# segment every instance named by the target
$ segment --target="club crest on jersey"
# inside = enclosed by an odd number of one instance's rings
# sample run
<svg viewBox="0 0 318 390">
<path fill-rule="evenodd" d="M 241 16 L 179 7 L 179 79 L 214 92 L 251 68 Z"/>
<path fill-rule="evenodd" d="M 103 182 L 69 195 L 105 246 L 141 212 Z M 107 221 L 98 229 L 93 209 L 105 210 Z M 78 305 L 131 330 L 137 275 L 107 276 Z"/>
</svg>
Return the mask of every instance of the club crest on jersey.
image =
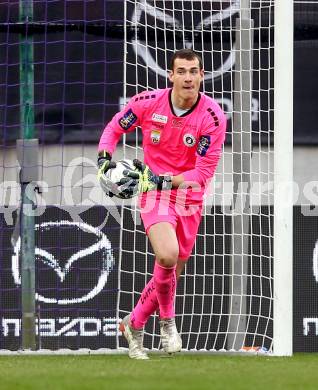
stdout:
<svg viewBox="0 0 318 390">
<path fill-rule="evenodd" d="M 158 144 L 160 141 L 161 132 L 158 130 L 152 130 L 151 133 L 151 140 L 153 144 Z"/>
<path fill-rule="evenodd" d="M 205 156 L 208 149 L 209 149 L 211 142 L 211 140 L 210 135 L 205 135 L 200 137 L 197 149 L 197 153 L 201 156 Z"/>
<path fill-rule="evenodd" d="M 183 141 L 186 146 L 189 147 L 193 147 L 196 143 L 196 138 L 191 134 L 185 134 L 183 137 Z"/>
<path fill-rule="evenodd" d="M 129 109 L 119 120 L 119 124 L 122 128 L 123 130 L 127 130 L 136 122 L 137 118 L 137 117 L 132 110 L 133 109 Z"/>
<path fill-rule="evenodd" d="M 168 117 L 160 114 L 154 113 L 153 113 L 152 117 L 152 121 L 160 123 L 162 123 L 166 124 L 168 119 Z"/>
</svg>

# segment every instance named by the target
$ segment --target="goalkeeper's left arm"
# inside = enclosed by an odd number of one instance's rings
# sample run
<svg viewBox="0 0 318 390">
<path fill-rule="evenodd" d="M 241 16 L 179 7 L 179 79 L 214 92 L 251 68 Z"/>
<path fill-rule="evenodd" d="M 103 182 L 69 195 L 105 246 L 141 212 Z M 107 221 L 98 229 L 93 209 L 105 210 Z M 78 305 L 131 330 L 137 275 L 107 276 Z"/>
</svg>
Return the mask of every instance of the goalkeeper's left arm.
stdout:
<svg viewBox="0 0 318 390">
<path fill-rule="evenodd" d="M 148 166 L 140 161 L 136 159 L 133 161 L 136 168 L 136 171 L 124 171 L 124 175 L 128 178 L 126 179 L 122 179 L 120 183 L 124 184 L 132 179 L 136 180 L 134 185 L 138 187 L 138 193 L 148 192 L 154 190 L 168 190 L 172 188 L 178 188 L 182 186 L 185 182 L 183 174 L 175 175 L 177 176 L 165 175 L 158 175 L 154 174 Z M 194 187 L 198 185 L 195 182 L 190 184 Z"/>
<path fill-rule="evenodd" d="M 138 186 L 138 193 L 147 192 L 153 190 L 166 190 L 172 188 L 172 176 L 168 175 L 158 175 L 154 174 L 148 166 L 137 159 L 134 159 L 133 161 L 135 168 L 137 169 L 133 171 L 129 170 L 124 171 L 125 178 L 121 180 L 122 185 L 132 179 L 136 180 L 135 181 L 135 185 Z"/>
</svg>

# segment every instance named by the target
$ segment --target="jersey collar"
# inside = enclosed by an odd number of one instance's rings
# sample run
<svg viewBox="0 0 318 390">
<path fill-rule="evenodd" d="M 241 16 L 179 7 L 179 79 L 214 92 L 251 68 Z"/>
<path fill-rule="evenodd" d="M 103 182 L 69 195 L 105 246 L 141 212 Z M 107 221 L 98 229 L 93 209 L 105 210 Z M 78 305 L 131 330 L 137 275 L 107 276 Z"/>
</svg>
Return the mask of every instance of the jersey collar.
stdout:
<svg viewBox="0 0 318 390">
<path fill-rule="evenodd" d="M 180 116 L 178 117 L 184 117 L 190 114 L 197 106 L 201 98 L 201 94 L 199 91 L 198 97 L 194 105 L 186 112 Z M 172 96 L 172 87 L 169 91 L 169 103 L 171 111 L 173 114 L 173 115 L 177 116 L 174 111 L 172 101 L 171 94 Z"/>
</svg>

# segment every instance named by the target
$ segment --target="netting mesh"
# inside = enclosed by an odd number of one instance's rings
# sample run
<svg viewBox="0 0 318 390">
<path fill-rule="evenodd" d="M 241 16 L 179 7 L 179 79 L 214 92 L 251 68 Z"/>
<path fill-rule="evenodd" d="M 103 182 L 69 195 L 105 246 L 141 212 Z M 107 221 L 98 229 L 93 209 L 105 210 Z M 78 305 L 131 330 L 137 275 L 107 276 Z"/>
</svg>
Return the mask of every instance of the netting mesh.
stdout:
<svg viewBox="0 0 318 390">
<path fill-rule="evenodd" d="M 202 90 L 222 104 L 229 121 L 226 142 L 223 153 L 223 157 L 205 200 L 204 218 L 199 231 L 194 252 L 178 285 L 176 305 L 177 325 L 181 332 L 184 349 L 239 350 L 249 348 L 272 350 L 272 299 L 272 262 L 273 256 L 272 205 L 273 187 L 263 188 L 273 181 L 273 27 L 273 2 L 251 2 L 251 8 L 247 9 L 238 1 L 151 1 L 127 0 L 126 14 L 128 35 L 126 45 L 126 98 L 146 89 L 162 88 L 168 86 L 167 75 L 171 55 L 175 50 L 185 47 L 193 48 L 202 56 L 205 72 Z M 129 252 L 124 245 L 122 249 L 124 259 L 121 263 L 120 308 L 128 313 L 137 301 L 142 288 L 151 275 L 153 259 L 150 248 L 145 252 L 137 253 L 134 246 Z M 148 347 L 156 349 L 159 345 L 157 323 L 154 317 L 147 327 L 145 341 Z M 140 156 L 140 148 L 137 130 L 134 145 L 123 145 L 128 156 L 134 153 Z M 136 240 L 140 235 L 140 227 L 128 226 L 127 231 Z M 147 265 L 146 273 L 138 268 L 145 261 Z M 131 34 L 131 29 L 135 29 L 135 35 Z"/>
</svg>

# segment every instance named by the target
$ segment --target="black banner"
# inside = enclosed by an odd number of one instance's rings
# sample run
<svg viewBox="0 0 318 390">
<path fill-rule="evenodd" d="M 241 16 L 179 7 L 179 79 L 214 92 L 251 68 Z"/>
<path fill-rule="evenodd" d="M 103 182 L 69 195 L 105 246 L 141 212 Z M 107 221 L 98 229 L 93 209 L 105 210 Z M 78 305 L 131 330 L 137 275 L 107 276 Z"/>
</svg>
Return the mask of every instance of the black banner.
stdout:
<svg viewBox="0 0 318 390">
<path fill-rule="evenodd" d="M 318 352 L 318 219 L 317 212 L 308 206 L 304 207 L 294 207 L 294 270 L 294 284 L 293 288 L 294 296 L 294 352 Z"/>
<path fill-rule="evenodd" d="M 94 207 L 82 213 L 78 210 L 79 220 L 71 218 L 69 211 L 49 206 L 36 220 L 36 281 L 37 343 L 39 347 L 52 349 L 65 348 L 116 348 L 116 336 L 118 332 L 117 317 L 122 318 L 135 305 L 146 282 L 151 277 L 154 258 L 142 226 L 129 208 L 125 209 L 123 240 L 120 248 L 120 227 L 118 220 L 120 210 L 108 212 L 104 207 Z M 222 349 L 226 347 L 226 334 L 229 318 L 231 246 L 231 217 L 222 213 L 220 209 L 216 209 L 202 221 L 193 254 L 187 265 L 186 277 L 181 279 L 177 291 L 176 310 L 178 327 L 182 333 L 184 348 Z M 316 352 L 318 347 L 318 216 L 308 207 L 294 206 L 294 351 Z M 270 280 L 272 265 L 270 258 L 272 244 L 270 236 L 271 227 L 267 209 L 263 207 L 259 215 L 254 215 L 252 220 L 253 232 L 250 243 L 253 253 L 248 266 L 247 294 L 248 322 L 246 345 L 263 345 L 264 336 L 268 347 L 272 336 L 272 305 L 270 296 L 273 286 Z M 14 225 L 0 213 L 0 298 L 0 349 L 18 350 L 21 345 L 21 292 L 19 238 L 14 238 Z M 152 316 L 146 327 L 145 346 L 150 348 L 159 346 L 158 322 Z M 120 279 L 118 273 L 120 249 L 122 253 Z M 126 346 L 125 340 L 119 337 L 120 346 Z"/>
</svg>

